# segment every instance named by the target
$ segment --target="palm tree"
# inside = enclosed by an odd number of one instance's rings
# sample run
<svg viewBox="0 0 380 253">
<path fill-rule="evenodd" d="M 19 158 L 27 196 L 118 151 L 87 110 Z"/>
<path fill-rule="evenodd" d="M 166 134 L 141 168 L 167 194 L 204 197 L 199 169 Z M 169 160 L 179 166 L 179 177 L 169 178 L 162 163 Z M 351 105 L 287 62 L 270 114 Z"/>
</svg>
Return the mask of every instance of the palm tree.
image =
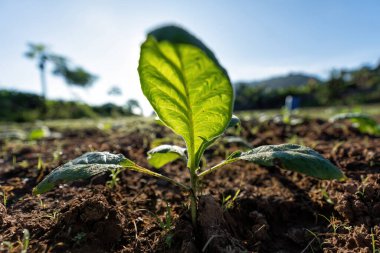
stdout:
<svg viewBox="0 0 380 253">
<path fill-rule="evenodd" d="M 42 44 L 38 44 L 28 43 L 28 50 L 25 54 L 26 57 L 32 59 L 36 59 L 38 67 L 40 71 L 40 75 L 42 91 L 42 96 L 45 101 L 47 94 L 47 88 L 45 72 L 46 68 L 46 63 L 50 62 L 49 63 L 53 65 L 53 70 L 52 72 L 54 75 L 62 77 L 68 85 L 72 85 L 82 87 L 84 88 L 89 87 L 96 81 L 97 77 L 87 71 L 81 67 L 72 67 L 68 59 L 60 55 L 54 54 L 48 51 L 47 47 Z"/>
<path fill-rule="evenodd" d="M 41 44 L 35 44 L 29 43 L 28 45 L 29 49 L 25 54 L 26 57 L 32 59 L 36 59 L 38 63 L 37 65 L 40 71 L 40 77 L 42 92 L 42 96 L 44 100 L 46 99 L 47 89 L 46 85 L 45 68 L 46 63 L 47 59 L 47 50 L 45 45 Z"/>
</svg>

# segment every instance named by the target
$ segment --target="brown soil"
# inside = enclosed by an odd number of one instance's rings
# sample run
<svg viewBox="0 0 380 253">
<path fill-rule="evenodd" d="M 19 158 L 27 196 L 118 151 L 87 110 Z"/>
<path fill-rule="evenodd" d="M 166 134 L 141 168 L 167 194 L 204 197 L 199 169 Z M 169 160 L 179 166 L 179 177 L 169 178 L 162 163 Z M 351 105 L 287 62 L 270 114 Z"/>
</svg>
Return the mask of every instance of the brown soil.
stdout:
<svg viewBox="0 0 380 253">
<path fill-rule="evenodd" d="M 253 121 L 243 122 L 243 128 L 236 131 L 253 146 L 294 142 L 314 148 L 343 170 L 348 178 L 345 182 L 322 181 L 292 172 L 283 171 L 275 167 L 267 168 L 241 162 L 207 176 L 202 186 L 197 227 L 193 229 L 188 212 L 187 196 L 176 187 L 162 181 L 129 171 L 122 172 L 119 185 L 112 189 L 105 185 L 110 175 L 101 175 L 91 180 L 64 185 L 38 197 L 31 195 L 32 188 L 55 167 L 91 150 L 107 151 L 122 153 L 139 164 L 148 167 L 145 154 L 150 149 L 153 139 L 168 137 L 171 143 L 182 143 L 166 129 L 157 125 L 135 126 L 127 132 L 123 126 L 107 133 L 94 129 L 62 131 L 63 139 L 46 139 L 36 142 L 0 141 L 0 178 L 1 190 L 7 197 L 6 205 L 0 203 L 0 242 L 4 242 L 0 252 L 9 252 L 9 242 L 13 247 L 13 252 L 22 252 L 23 229 L 28 229 L 30 236 L 28 252 L 341 252 L 373 252 L 373 247 L 380 250 L 380 138 L 362 134 L 347 124 L 339 123 L 332 124 L 321 120 L 309 120 L 300 125 L 292 127 L 274 122 L 260 123 Z M 213 166 L 239 147 L 233 144 L 224 144 L 220 141 L 206 152 L 207 162 Z M 162 173 L 183 182 L 189 182 L 188 174 L 182 161 L 178 161 L 162 168 Z M 222 204 L 224 198 L 234 195 L 240 189 L 236 200 L 230 205 Z M 44 169 L 37 170 L 38 157 L 44 161 Z M 167 222 L 169 207 L 172 223 Z"/>
</svg>

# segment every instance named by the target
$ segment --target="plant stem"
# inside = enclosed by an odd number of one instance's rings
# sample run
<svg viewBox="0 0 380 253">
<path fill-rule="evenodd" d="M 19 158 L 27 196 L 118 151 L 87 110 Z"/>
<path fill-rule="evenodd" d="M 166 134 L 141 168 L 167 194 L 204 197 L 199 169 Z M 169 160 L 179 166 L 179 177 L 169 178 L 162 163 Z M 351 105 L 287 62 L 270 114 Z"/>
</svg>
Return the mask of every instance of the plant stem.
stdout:
<svg viewBox="0 0 380 253">
<path fill-rule="evenodd" d="M 197 218 L 197 175 L 195 171 L 195 168 L 194 170 L 190 169 L 190 178 L 191 184 L 190 197 L 190 201 L 191 217 L 193 226 L 196 227 L 197 221 L 196 222 Z"/>
<path fill-rule="evenodd" d="M 138 165 L 134 163 L 131 164 L 129 160 L 126 162 L 121 162 L 120 165 L 127 169 L 139 172 L 145 174 L 165 180 L 181 188 L 186 191 L 191 191 L 191 189 L 187 186 L 181 183 L 174 180 L 163 175 L 152 171 Z"/>
<path fill-rule="evenodd" d="M 210 173 L 226 165 L 234 162 L 238 160 L 240 160 L 235 158 L 235 159 L 226 160 L 218 164 L 211 168 L 204 171 L 197 175 L 198 178 L 201 178 Z"/>
</svg>

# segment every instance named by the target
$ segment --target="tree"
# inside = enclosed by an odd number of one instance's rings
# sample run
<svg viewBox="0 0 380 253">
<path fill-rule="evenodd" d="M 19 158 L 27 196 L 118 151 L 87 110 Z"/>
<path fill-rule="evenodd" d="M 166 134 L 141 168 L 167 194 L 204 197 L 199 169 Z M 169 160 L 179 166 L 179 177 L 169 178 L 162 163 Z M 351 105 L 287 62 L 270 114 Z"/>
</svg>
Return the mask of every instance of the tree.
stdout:
<svg viewBox="0 0 380 253">
<path fill-rule="evenodd" d="M 126 110 L 131 113 L 133 114 L 133 113 L 136 109 L 140 111 L 140 115 L 144 114 L 143 113 L 143 110 L 139 103 L 136 99 L 131 99 L 127 100 L 127 101 L 125 105 Z"/>
<path fill-rule="evenodd" d="M 25 54 L 26 57 L 32 59 L 36 59 L 38 63 L 37 64 L 38 67 L 40 72 L 40 77 L 42 92 L 42 96 L 45 101 L 46 97 L 47 91 L 46 83 L 45 70 L 45 66 L 47 59 L 46 47 L 42 44 L 35 44 L 29 43 L 28 45 L 29 49 Z"/>
<path fill-rule="evenodd" d="M 112 86 L 108 91 L 108 93 L 107 91 L 108 95 L 113 96 L 121 96 L 122 94 L 122 89 L 121 91 L 120 87 L 116 86 Z"/>
<path fill-rule="evenodd" d="M 49 51 L 47 47 L 43 44 L 28 43 L 28 50 L 25 54 L 26 58 L 35 59 L 40 72 L 40 76 L 42 91 L 42 96 L 45 101 L 47 94 L 46 71 L 46 64 L 48 63 L 52 64 L 53 69 L 52 73 L 57 76 L 62 77 L 68 85 L 83 87 L 89 87 L 96 81 L 97 77 L 84 69 L 82 67 L 72 66 L 68 59 L 60 55 L 54 54 Z"/>
</svg>

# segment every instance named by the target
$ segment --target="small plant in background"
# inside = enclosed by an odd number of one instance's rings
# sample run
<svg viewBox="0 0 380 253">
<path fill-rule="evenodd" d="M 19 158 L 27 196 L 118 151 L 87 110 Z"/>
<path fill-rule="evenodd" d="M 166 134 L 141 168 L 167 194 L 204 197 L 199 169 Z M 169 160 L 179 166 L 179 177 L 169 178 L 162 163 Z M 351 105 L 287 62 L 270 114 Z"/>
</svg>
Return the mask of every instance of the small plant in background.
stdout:
<svg viewBox="0 0 380 253">
<path fill-rule="evenodd" d="M 156 216 L 155 216 L 160 227 L 165 233 L 165 243 L 168 247 L 170 249 L 173 241 L 173 235 L 171 232 L 171 231 L 173 227 L 173 219 L 170 205 L 169 203 L 165 203 L 168 205 L 166 207 L 165 218 L 161 220 Z"/>
<path fill-rule="evenodd" d="M 345 120 L 349 120 L 353 125 L 355 127 L 362 133 L 372 134 L 373 135 L 380 136 L 380 124 L 377 123 L 377 121 L 368 115 L 363 113 L 343 113 L 335 115 L 328 120 L 331 122 L 335 122 Z"/>
<path fill-rule="evenodd" d="M 2 200 L 4 201 L 2 201 L 4 206 L 6 207 L 7 205 L 8 199 L 7 195 L 5 191 L 1 191 L 3 192 L 0 192 L 1 197 L 2 195 Z"/>
<path fill-rule="evenodd" d="M 21 242 L 22 248 L 21 253 L 26 253 L 29 246 L 30 238 L 30 234 L 28 229 L 24 229 L 23 231 L 23 235 L 22 244 Z"/>
<path fill-rule="evenodd" d="M 222 203 L 222 208 L 225 210 L 231 209 L 234 206 L 235 202 L 235 201 L 240 193 L 240 189 L 238 189 L 233 196 L 231 195 L 224 196 L 223 194 Z"/>
<path fill-rule="evenodd" d="M 28 229 L 23 229 L 22 234 L 23 232 L 23 236 L 22 240 L 18 239 L 18 241 L 14 243 L 9 241 L 4 241 L 0 243 L 0 252 L 14 252 L 27 253 L 30 241 L 30 233 Z"/>
<path fill-rule="evenodd" d="M 322 217 L 329 223 L 328 227 L 332 229 L 334 236 L 337 232 L 337 231 L 340 227 L 344 227 L 344 223 L 343 225 L 341 221 L 340 221 L 332 214 L 330 218 L 328 218 L 324 215 L 320 214 L 318 215 Z"/>
<path fill-rule="evenodd" d="M 232 117 L 233 97 L 233 89 L 226 71 L 219 63 L 213 53 L 199 40 L 182 28 L 167 26 L 150 32 L 146 40 L 142 45 L 138 70 L 140 77 L 142 91 L 148 99 L 162 123 L 184 139 L 186 147 L 182 147 L 171 145 L 158 146 L 148 152 L 150 164 L 155 167 L 160 167 L 179 158 L 186 161 L 190 179 L 190 184 L 185 184 L 143 167 L 130 160 L 121 154 L 112 154 L 108 152 L 93 152 L 87 153 L 55 169 L 32 190 L 36 194 L 40 194 L 50 190 L 58 184 L 91 177 L 100 173 L 117 169 L 128 169 L 142 173 L 165 180 L 177 186 L 189 194 L 191 218 L 195 227 L 197 219 L 197 212 L 201 183 L 207 175 L 234 162 L 241 161 L 246 161 L 265 166 L 277 166 L 322 179 L 344 179 L 343 173 L 329 161 L 315 151 L 307 147 L 292 144 L 268 145 L 254 148 L 246 152 L 238 151 L 231 154 L 227 159 L 212 167 L 205 164 L 201 167 L 204 151 L 213 144 L 228 128 L 237 124 L 237 117 Z"/>
</svg>

